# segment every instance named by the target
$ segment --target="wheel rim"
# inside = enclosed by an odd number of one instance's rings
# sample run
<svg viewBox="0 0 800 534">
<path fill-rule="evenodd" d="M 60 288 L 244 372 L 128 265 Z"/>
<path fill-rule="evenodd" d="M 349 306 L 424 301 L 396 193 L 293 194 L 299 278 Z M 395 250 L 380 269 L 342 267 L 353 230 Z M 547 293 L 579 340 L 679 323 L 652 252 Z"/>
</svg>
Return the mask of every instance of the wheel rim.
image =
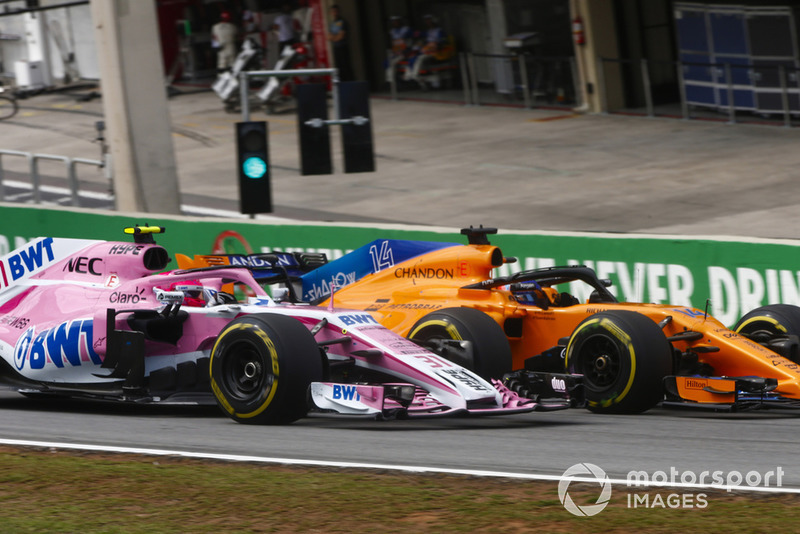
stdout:
<svg viewBox="0 0 800 534">
<path fill-rule="evenodd" d="M 584 375 L 584 383 L 592 389 L 603 390 L 613 385 L 618 378 L 621 366 L 621 356 L 619 348 L 613 340 L 604 335 L 595 335 L 588 338 L 581 346 L 578 357 L 578 372 Z"/>
<path fill-rule="evenodd" d="M 781 337 L 787 335 L 786 332 L 782 332 L 778 329 L 778 325 L 786 327 L 779 321 L 777 325 L 768 319 L 760 319 L 750 322 L 736 332 L 747 337 L 759 343 L 765 343 L 776 337 Z"/>
<path fill-rule="evenodd" d="M 776 329 L 767 327 L 762 327 L 760 328 L 751 329 L 740 331 L 739 333 L 746 336 L 752 340 L 761 343 L 769 342 L 771 339 L 785 334 L 780 333 Z"/>
<path fill-rule="evenodd" d="M 271 389 L 275 376 L 270 372 L 271 368 L 265 365 L 265 360 L 255 343 L 241 339 L 230 346 L 223 359 L 222 376 L 225 388 L 235 400 L 246 401 L 260 396 Z"/>
</svg>

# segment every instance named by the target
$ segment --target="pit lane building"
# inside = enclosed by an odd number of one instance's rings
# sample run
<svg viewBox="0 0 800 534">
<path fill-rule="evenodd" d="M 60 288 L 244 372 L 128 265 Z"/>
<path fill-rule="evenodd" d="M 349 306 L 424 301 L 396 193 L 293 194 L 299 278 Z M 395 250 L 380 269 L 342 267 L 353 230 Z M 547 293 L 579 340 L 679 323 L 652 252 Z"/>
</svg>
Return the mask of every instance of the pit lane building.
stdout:
<svg viewBox="0 0 800 534">
<path fill-rule="evenodd" d="M 562 105 L 596 111 L 701 108 L 723 112 L 732 110 L 762 115 L 779 114 L 800 115 L 800 57 L 797 40 L 797 10 L 800 0 L 758 0 L 689 2 L 673 0 L 335 0 L 350 26 L 350 50 L 357 78 L 368 80 L 374 93 L 387 91 L 384 74 L 389 16 L 401 15 L 414 27 L 421 27 L 424 14 L 433 14 L 453 40 L 462 60 L 453 64 L 452 87 L 470 84 L 497 95 L 508 104 L 521 103 L 526 96 L 534 105 Z M 55 85 L 68 81 L 99 78 L 89 0 L 0 0 L 0 73 L 22 85 Z M 194 81 L 213 75 L 213 50 L 210 45 L 210 29 L 223 10 L 231 12 L 240 24 L 247 24 L 246 13 L 256 14 L 255 29 L 268 49 L 266 66 L 275 56 L 269 24 L 284 2 L 277 0 L 153 0 L 156 4 L 165 74 Z M 324 33 L 331 0 L 294 0 L 297 15 L 310 25 L 314 10 L 322 17 L 316 33 Z M 122 0 L 91 0 L 95 2 L 118 2 Z M 459 71 L 469 68 L 468 78 Z M 329 50 L 319 56 L 333 57 Z"/>
</svg>

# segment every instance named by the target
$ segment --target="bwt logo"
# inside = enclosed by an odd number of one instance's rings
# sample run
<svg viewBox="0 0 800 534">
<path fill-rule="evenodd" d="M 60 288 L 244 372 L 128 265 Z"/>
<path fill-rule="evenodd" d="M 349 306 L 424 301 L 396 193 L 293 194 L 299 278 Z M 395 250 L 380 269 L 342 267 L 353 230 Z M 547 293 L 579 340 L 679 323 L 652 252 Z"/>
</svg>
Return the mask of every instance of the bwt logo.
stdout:
<svg viewBox="0 0 800 534">
<path fill-rule="evenodd" d="M 364 325 L 375 324 L 379 324 L 371 315 L 367 314 L 359 314 L 357 315 L 340 315 L 339 317 L 345 325 L 350 326 Z"/>
<path fill-rule="evenodd" d="M 48 362 L 62 369 L 66 363 L 72 366 L 80 366 L 84 362 L 90 361 L 98 366 L 103 362 L 92 347 L 93 323 L 91 319 L 64 322 L 51 329 L 44 330 L 36 334 L 35 327 L 29 328 L 18 340 L 15 347 L 14 356 L 15 365 L 19 371 L 24 369 L 27 360 L 30 369 L 35 370 L 43 369 Z"/>
<path fill-rule="evenodd" d="M 12 281 L 16 281 L 28 274 L 40 269 L 45 263 L 54 261 L 54 255 L 52 247 L 53 242 L 53 238 L 44 238 L 22 250 L 8 257 L 4 262 L 0 260 L 0 273 L 4 287 L 9 285 L 8 275 L 10 275 Z M 8 268 L 8 273 L 6 269 L 6 263 Z"/>
<path fill-rule="evenodd" d="M 360 401 L 361 398 L 357 391 L 357 386 L 333 385 L 333 399 L 337 400 L 356 401 Z"/>
</svg>

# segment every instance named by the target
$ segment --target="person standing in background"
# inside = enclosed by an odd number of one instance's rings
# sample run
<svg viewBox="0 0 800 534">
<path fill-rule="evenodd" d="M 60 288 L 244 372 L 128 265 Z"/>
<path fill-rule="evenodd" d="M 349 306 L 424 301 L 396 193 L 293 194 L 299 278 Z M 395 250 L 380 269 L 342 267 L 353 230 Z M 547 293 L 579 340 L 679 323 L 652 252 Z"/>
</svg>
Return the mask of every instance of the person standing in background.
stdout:
<svg viewBox="0 0 800 534">
<path fill-rule="evenodd" d="M 229 69 L 233 64 L 237 55 L 236 46 L 236 42 L 238 31 L 237 27 L 231 22 L 231 16 L 230 12 L 224 11 L 220 14 L 220 21 L 212 26 L 212 46 L 218 49 L 217 54 L 217 70 L 220 72 Z"/>
<path fill-rule="evenodd" d="M 347 22 L 341 17 L 339 5 L 333 4 L 330 9 L 329 41 L 331 41 L 334 55 L 334 63 L 339 72 L 339 77 L 341 81 L 352 81 L 354 78 L 350 59 L 349 44 L 349 30 Z"/>
<path fill-rule="evenodd" d="M 275 17 L 273 24 L 273 30 L 277 32 L 280 49 L 279 54 L 285 46 L 295 44 L 298 40 L 297 36 L 300 29 L 300 23 L 293 17 L 291 4 L 287 3 L 283 3 L 281 10 L 281 14 Z"/>
<path fill-rule="evenodd" d="M 389 41 L 391 46 L 389 60 L 387 61 L 386 76 L 386 81 L 391 83 L 395 75 L 395 71 L 397 64 L 404 60 L 408 59 L 411 49 L 411 43 L 414 33 L 409 26 L 405 24 L 402 17 L 396 15 L 390 17 Z"/>
</svg>

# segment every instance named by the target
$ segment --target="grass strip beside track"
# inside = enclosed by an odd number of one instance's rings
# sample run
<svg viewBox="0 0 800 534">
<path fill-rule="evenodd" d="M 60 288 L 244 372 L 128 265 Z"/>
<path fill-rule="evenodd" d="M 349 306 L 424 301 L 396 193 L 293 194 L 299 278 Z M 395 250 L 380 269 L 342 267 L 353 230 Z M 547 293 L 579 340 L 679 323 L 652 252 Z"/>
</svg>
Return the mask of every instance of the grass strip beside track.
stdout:
<svg viewBox="0 0 800 534">
<path fill-rule="evenodd" d="M 702 509 L 628 508 L 628 488 L 615 486 L 610 505 L 596 517 L 578 518 L 568 513 L 559 502 L 556 483 L 438 475 L 414 475 L 383 472 L 208 462 L 188 459 L 4 447 L 0 448 L 0 511 L 3 532 L 118 532 L 122 533 L 179 532 L 292 532 L 303 531 L 336 532 L 628 532 L 635 530 L 650 532 L 718 532 L 723 524 L 727 534 L 761 531 L 785 531 L 787 525 L 800 523 L 800 496 L 705 492 L 708 506 Z M 576 504 L 591 504 L 598 494 L 592 484 L 572 483 L 569 491 Z M 664 488 L 636 493 L 662 496 L 665 503 L 669 494 L 684 491 Z"/>
</svg>

